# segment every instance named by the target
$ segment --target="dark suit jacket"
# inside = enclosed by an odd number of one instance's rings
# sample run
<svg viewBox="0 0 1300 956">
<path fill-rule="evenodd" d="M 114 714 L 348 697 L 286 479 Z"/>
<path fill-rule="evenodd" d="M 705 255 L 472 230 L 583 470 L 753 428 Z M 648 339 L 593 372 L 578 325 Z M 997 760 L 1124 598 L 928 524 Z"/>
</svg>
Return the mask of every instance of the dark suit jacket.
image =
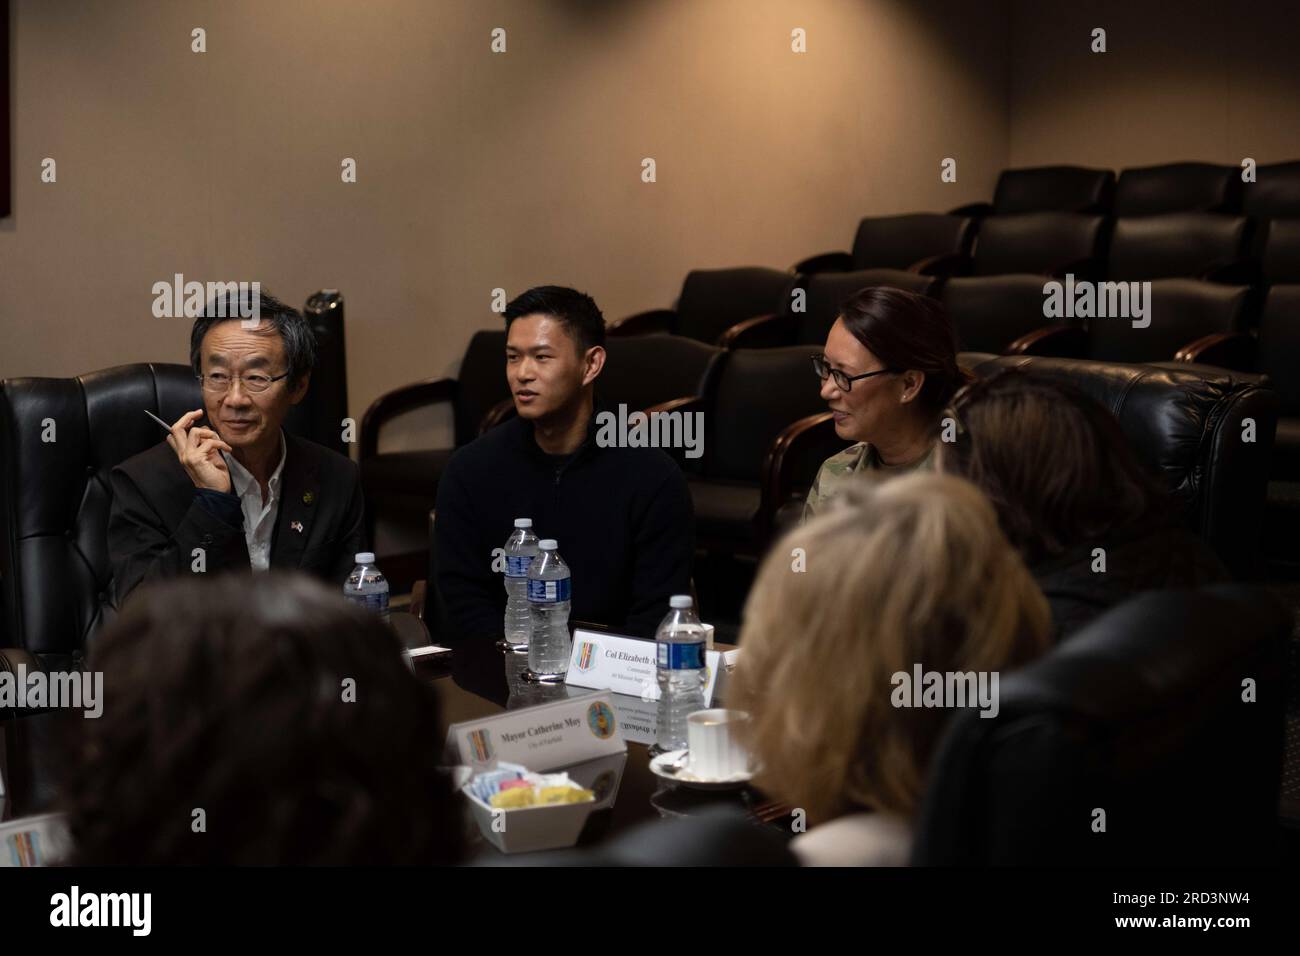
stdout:
<svg viewBox="0 0 1300 956">
<path fill-rule="evenodd" d="M 194 548 L 205 550 L 206 574 L 231 570 L 252 573 L 244 528 L 228 524 L 199 504 L 194 484 L 166 441 L 125 461 L 110 473 L 113 498 L 107 537 L 118 605 L 137 585 L 146 581 L 192 573 Z M 326 447 L 285 432 L 286 456 L 280 484 L 281 495 L 269 560 L 270 568 L 301 569 L 341 588 L 354 565 L 355 553 L 365 550 L 364 507 L 358 465 Z M 301 533 L 290 526 L 294 521 L 303 524 Z"/>
</svg>

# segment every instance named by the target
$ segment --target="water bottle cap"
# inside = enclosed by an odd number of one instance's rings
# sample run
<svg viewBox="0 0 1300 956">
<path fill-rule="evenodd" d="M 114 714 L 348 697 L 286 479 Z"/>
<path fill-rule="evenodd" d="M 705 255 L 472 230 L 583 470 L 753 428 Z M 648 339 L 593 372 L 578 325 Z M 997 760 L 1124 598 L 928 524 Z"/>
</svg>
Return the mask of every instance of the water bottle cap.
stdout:
<svg viewBox="0 0 1300 956">
<path fill-rule="evenodd" d="M 354 559 L 357 564 L 364 565 L 373 565 L 375 562 L 375 554 L 372 552 L 362 552 L 356 554 Z"/>
<path fill-rule="evenodd" d="M 543 539 L 539 541 L 538 546 L 540 550 L 557 550 L 558 546 L 556 539 Z"/>
<path fill-rule="evenodd" d="M 532 528 L 532 519 L 528 518 L 518 518 L 514 520 L 514 527 L 519 528 Z"/>
<path fill-rule="evenodd" d="M 684 609 L 693 607 L 693 598 L 689 595 L 674 595 L 670 597 L 670 607 L 674 609 Z"/>
</svg>

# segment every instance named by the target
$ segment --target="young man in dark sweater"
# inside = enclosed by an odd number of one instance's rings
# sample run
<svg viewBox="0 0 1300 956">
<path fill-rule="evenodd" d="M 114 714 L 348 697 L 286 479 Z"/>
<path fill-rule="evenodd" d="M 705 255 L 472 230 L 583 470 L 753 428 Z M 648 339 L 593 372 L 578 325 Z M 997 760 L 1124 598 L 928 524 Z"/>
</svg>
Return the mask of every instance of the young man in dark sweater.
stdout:
<svg viewBox="0 0 1300 956">
<path fill-rule="evenodd" d="M 506 373 L 518 415 L 486 433 L 453 455 L 439 484 L 436 508 L 437 584 L 451 629 L 447 641 L 489 640 L 501 637 L 506 596 L 502 574 L 493 571 L 493 550 L 503 547 L 517 518 L 531 518 L 538 537 L 555 539 L 572 575 L 571 621 L 604 624 L 622 633 L 651 638 L 673 594 L 689 592 L 693 543 L 693 511 L 686 483 L 676 463 L 659 448 L 617 447 L 597 441 L 597 413 L 602 410 L 594 390 L 606 358 L 604 318 L 591 297 L 568 288 L 544 286 L 525 292 L 507 305 Z"/>
</svg>

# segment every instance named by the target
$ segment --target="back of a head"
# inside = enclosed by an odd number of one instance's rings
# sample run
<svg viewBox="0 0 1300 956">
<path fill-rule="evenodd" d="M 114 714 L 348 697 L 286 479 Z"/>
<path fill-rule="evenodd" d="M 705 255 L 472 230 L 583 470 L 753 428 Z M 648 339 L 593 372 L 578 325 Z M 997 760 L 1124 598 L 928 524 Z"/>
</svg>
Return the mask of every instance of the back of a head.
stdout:
<svg viewBox="0 0 1300 956">
<path fill-rule="evenodd" d="M 437 765 L 441 732 L 436 694 L 408 670 L 395 634 L 379 620 L 304 576 L 275 572 L 174 581 L 139 589 L 94 646 L 89 667 L 104 674 L 103 716 L 85 721 L 63 794 L 79 864 L 153 864 L 440 863 L 458 858 L 461 832 L 449 782 Z"/>
<path fill-rule="evenodd" d="M 972 384 L 954 398 L 952 412 L 958 427 L 954 441 L 938 444 L 940 470 L 969 479 L 991 499 L 1006 535 L 1031 563 L 1166 513 L 1165 497 L 1158 484 L 1138 462 L 1115 417 L 1093 398 L 1066 384 L 1016 370 L 1007 370 Z"/>
<path fill-rule="evenodd" d="M 950 710 L 899 708 L 891 700 L 896 673 L 912 674 L 915 666 L 938 672 L 998 671 L 1032 659 L 1047 646 L 1049 614 L 1046 602 L 1001 532 L 988 501 L 969 482 L 921 472 L 876 484 L 865 480 L 847 490 L 832 509 L 782 538 L 765 561 L 747 604 L 736 686 L 737 703 L 752 712 L 753 747 L 764 767 L 763 784 L 778 797 L 822 820 L 861 808 L 910 816 L 918 804 L 929 757 Z"/>
</svg>

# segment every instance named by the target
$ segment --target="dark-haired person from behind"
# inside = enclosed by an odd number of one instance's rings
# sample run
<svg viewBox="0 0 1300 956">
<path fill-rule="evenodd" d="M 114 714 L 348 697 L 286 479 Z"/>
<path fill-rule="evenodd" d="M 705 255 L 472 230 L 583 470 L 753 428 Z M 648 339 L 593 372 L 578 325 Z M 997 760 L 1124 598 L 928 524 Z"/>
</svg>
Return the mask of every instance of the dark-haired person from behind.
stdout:
<svg viewBox="0 0 1300 956">
<path fill-rule="evenodd" d="M 190 363 L 201 386 L 203 407 L 184 413 L 156 446 L 125 461 L 111 472 L 112 497 L 108 541 L 118 603 L 140 583 L 175 576 L 231 570 L 264 571 L 271 567 L 302 570 L 341 587 L 353 567 L 356 553 L 365 550 L 362 492 L 357 465 L 331 449 L 285 432 L 282 427 L 291 407 L 305 398 L 316 353 L 314 334 L 303 315 L 266 293 L 233 292 L 210 302 L 191 328 Z M 241 318 L 255 309 L 260 320 L 255 326 Z"/>
<path fill-rule="evenodd" d="M 604 317 L 591 297 L 569 288 L 545 286 L 527 290 L 508 304 L 506 311 L 507 342 L 504 368 L 517 414 L 455 453 L 440 480 L 436 506 L 437 585 L 452 633 L 438 639 L 453 642 L 501 637 L 506 599 L 502 576 L 493 570 L 493 550 L 503 547 L 517 518 L 531 518 L 538 537 L 555 539 L 572 576 L 571 620 L 600 624 L 637 636 L 651 637 L 673 594 L 688 593 L 693 551 L 693 510 L 686 482 L 678 466 L 662 449 L 603 445 L 597 441 L 597 381 L 606 361 Z"/>
<path fill-rule="evenodd" d="M 956 425 L 954 442 L 938 442 L 938 468 L 972 481 L 991 499 L 1006 537 L 1018 548 L 1050 604 L 1058 638 L 1070 635 L 1104 611 L 1141 592 L 1153 589 L 1195 587 L 1227 579 L 1229 573 L 1207 545 L 1177 518 L 1171 497 L 1135 456 L 1116 418 L 1098 402 L 1071 386 L 1012 369 L 969 385 L 955 396 L 950 412 Z"/>
<path fill-rule="evenodd" d="M 823 463 L 809 492 L 804 509 L 805 520 L 822 511 L 851 477 L 868 472 L 879 478 L 930 468 L 941 410 L 969 376 L 957 365 L 955 333 L 943 305 L 931 298 L 882 286 L 864 288 L 844 302 L 827 338 L 823 354 L 813 358 L 814 370 L 822 382 L 821 395 L 830 408 L 838 437 L 856 443 Z"/>
<path fill-rule="evenodd" d="M 224 574 L 209 581 L 182 579 L 141 587 L 92 647 L 90 668 L 104 673 L 104 709 L 100 719 L 85 721 L 61 793 L 74 846 L 73 865 L 298 864 L 439 864 L 459 861 L 464 833 L 457 799 L 446 773 L 437 766 L 444 733 L 435 690 L 412 674 L 402 659 L 400 641 L 381 621 L 300 573 L 274 572 L 253 577 Z"/>
</svg>

